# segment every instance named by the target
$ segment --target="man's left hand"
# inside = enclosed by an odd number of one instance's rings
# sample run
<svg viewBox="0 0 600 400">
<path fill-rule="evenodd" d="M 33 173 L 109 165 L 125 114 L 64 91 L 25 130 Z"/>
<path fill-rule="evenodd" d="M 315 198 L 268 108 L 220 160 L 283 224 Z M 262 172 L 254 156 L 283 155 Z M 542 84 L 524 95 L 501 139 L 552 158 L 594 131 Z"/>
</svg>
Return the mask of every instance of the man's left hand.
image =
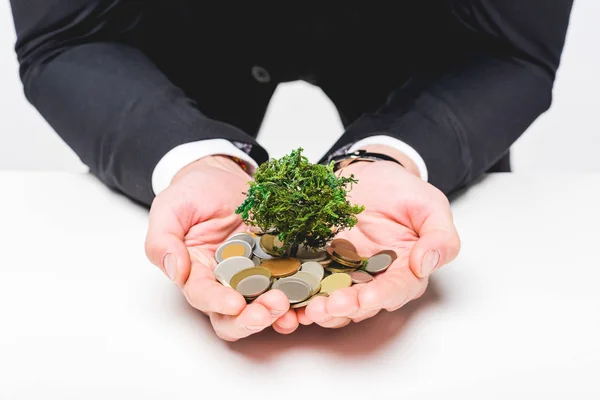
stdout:
<svg viewBox="0 0 600 400">
<path fill-rule="evenodd" d="M 408 169 L 389 161 L 357 162 L 339 171 L 344 177 L 353 174 L 358 181 L 347 195 L 351 203 L 365 206 L 365 211 L 358 215 L 358 225 L 339 234 L 338 238 L 344 238 L 352 242 L 361 256 L 366 257 L 383 250 L 393 250 L 399 256 L 386 271 L 376 276 L 374 280 L 366 284 L 358 284 L 332 293 L 330 297 L 320 297 L 315 299 L 304 309 L 297 310 L 298 318 L 302 324 L 316 323 L 324 327 L 337 328 L 372 317 L 382 310 L 393 311 L 399 309 L 408 302 L 421 296 L 425 291 L 428 284 L 428 278 L 433 271 L 455 259 L 460 249 L 460 240 L 454 225 L 448 199 L 441 191 L 421 179 Z"/>
</svg>

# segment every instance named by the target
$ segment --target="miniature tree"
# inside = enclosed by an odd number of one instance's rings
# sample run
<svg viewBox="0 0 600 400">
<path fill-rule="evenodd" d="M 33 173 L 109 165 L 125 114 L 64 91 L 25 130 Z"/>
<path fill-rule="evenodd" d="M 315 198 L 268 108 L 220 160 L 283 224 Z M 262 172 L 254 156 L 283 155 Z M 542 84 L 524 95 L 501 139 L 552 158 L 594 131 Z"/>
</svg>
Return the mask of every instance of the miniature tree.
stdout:
<svg viewBox="0 0 600 400">
<path fill-rule="evenodd" d="M 302 153 L 304 149 L 300 148 L 279 159 L 273 159 L 259 166 L 255 173 L 254 180 L 250 182 L 246 198 L 236 211 L 247 225 L 259 227 L 263 233 L 275 234 L 284 245 L 277 250 L 282 254 L 289 252 L 293 257 L 300 245 L 315 251 L 322 248 L 340 231 L 355 226 L 357 222 L 356 215 L 364 211 L 364 206 L 351 205 L 347 198 L 348 186 L 359 182 L 353 177 L 337 177 L 333 171 L 333 163 L 328 165 L 312 164 Z"/>
</svg>

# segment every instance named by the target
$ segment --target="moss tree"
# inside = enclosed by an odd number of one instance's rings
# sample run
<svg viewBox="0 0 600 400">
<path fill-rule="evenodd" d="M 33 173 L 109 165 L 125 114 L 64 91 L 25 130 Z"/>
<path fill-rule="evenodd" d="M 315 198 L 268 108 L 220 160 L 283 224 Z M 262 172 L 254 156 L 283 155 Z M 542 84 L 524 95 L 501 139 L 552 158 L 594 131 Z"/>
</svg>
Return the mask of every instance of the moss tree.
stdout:
<svg viewBox="0 0 600 400">
<path fill-rule="evenodd" d="M 300 148 L 279 159 L 271 159 L 258 168 L 246 194 L 246 198 L 236 211 L 242 218 L 245 224 L 260 228 L 262 232 L 276 234 L 285 245 L 279 250 L 282 254 L 290 250 L 293 256 L 300 244 L 314 250 L 322 248 L 340 231 L 354 226 L 357 222 L 357 215 L 364 210 L 364 206 L 352 205 L 347 199 L 347 193 L 357 181 L 354 177 L 337 177 L 333 171 L 333 163 L 328 165 L 312 164 L 302 153 L 304 149 Z"/>
</svg>

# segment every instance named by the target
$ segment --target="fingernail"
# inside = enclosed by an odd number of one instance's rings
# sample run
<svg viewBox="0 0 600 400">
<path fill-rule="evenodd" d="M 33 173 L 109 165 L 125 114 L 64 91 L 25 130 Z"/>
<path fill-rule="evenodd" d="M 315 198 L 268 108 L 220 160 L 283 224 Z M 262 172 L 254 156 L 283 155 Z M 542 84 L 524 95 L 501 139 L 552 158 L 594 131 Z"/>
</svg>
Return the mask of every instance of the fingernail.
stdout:
<svg viewBox="0 0 600 400">
<path fill-rule="evenodd" d="M 436 250 L 429 250 L 423 258 L 421 268 L 421 276 L 424 277 L 429 276 L 438 265 L 440 258 L 440 253 Z"/>
<path fill-rule="evenodd" d="M 176 257 L 171 254 L 167 254 L 164 259 L 163 261 L 163 265 L 167 274 L 168 275 L 170 279 L 174 281 L 176 276 L 177 262 Z"/>
<path fill-rule="evenodd" d="M 257 331 L 264 329 L 264 327 L 262 326 L 257 326 L 249 325 L 251 326 L 246 326 L 246 327 L 248 330 Z"/>
<path fill-rule="evenodd" d="M 271 310 L 270 312 L 273 317 L 277 317 L 285 313 L 285 311 L 277 310 Z"/>
<path fill-rule="evenodd" d="M 382 304 L 377 304 L 379 305 L 376 305 L 365 309 L 371 311 L 377 309 L 381 309 L 383 307 Z"/>
</svg>

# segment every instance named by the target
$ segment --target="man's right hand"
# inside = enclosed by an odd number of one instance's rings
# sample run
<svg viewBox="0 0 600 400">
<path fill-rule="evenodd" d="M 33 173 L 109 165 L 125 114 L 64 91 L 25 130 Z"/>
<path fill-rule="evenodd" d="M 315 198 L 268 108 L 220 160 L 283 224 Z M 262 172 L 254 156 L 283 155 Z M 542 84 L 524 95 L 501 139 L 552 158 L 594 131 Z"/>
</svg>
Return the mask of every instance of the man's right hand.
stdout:
<svg viewBox="0 0 600 400">
<path fill-rule="evenodd" d="M 218 246 L 234 233 L 246 231 L 246 227 L 235 210 L 243 201 L 251 177 L 228 157 L 212 156 L 197 161 L 183 168 L 173 180 L 170 186 L 156 197 L 152 205 L 145 247 L 148 258 L 181 288 L 186 298 L 191 305 L 208 315 L 217 335 L 226 341 L 235 341 L 263 330 L 271 325 L 279 333 L 290 334 L 298 328 L 298 322 L 295 311 L 291 309 L 287 297 L 280 291 L 269 291 L 248 305 L 240 293 L 217 282 L 213 272 L 216 262 L 214 256 Z"/>
</svg>

